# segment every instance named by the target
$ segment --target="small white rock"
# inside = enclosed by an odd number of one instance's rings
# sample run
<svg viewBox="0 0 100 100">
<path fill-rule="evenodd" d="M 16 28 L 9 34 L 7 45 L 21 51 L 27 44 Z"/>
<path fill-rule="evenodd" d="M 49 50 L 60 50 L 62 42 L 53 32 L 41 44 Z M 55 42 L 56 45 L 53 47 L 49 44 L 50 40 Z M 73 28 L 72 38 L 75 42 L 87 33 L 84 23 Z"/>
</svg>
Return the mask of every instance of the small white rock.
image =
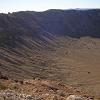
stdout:
<svg viewBox="0 0 100 100">
<path fill-rule="evenodd" d="M 82 100 L 84 99 L 80 96 L 74 95 L 70 95 L 69 98 L 68 96 L 66 100 Z"/>
</svg>

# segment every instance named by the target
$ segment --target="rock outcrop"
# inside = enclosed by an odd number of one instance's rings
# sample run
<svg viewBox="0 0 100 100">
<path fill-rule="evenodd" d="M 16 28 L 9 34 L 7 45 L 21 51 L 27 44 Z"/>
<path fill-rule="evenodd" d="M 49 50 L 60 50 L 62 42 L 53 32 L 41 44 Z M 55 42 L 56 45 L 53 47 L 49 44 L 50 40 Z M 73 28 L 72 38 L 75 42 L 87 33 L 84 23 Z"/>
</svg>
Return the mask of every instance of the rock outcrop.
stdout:
<svg viewBox="0 0 100 100">
<path fill-rule="evenodd" d="M 65 84 L 61 82 L 54 81 L 48 80 L 23 80 L 23 84 L 20 83 L 20 81 L 16 81 L 18 82 L 11 80 L 3 80 L 2 82 L 6 87 L 6 89 L 0 90 L 0 100 L 94 100 L 94 98 L 90 99 L 92 96 L 88 94 L 85 92 L 81 91 L 81 90 L 77 92 L 76 88 L 77 89 L 79 89 Z"/>
</svg>

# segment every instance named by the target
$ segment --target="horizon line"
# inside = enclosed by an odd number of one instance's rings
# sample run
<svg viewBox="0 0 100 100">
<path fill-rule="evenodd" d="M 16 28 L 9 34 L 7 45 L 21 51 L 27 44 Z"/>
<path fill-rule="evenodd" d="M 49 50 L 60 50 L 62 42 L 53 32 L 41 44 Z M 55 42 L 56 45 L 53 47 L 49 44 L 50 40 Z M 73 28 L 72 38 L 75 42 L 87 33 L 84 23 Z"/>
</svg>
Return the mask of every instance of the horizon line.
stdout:
<svg viewBox="0 0 100 100">
<path fill-rule="evenodd" d="M 80 11 L 85 10 L 100 10 L 100 8 L 72 8 L 60 9 L 54 9 L 52 8 L 50 9 L 38 11 L 39 10 L 35 11 L 37 10 L 20 10 L 16 11 L 18 10 L 14 11 L 2 12 L 0 12 L 0 14 L 6 14 L 18 12 L 23 12 L 28 11 L 39 12 L 43 12 L 51 10 L 82 10 Z"/>
</svg>

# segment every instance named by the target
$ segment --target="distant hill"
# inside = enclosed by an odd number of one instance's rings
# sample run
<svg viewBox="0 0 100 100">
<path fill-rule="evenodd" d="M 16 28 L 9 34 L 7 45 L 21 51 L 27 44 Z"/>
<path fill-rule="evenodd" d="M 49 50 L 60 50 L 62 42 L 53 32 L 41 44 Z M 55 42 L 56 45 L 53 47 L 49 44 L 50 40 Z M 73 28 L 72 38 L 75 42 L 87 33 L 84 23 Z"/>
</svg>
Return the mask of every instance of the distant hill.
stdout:
<svg viewBox="0 0 100 100">
<path fill-rule="evenodd" d="M 100 36 L 100 11 L 99 9 L 85 10 L 56 10 L 53 9 L 49 10 L 42 12 L 24 11 L 11 13 L 5 14 L 0 14 L 0 45 L 3 41 L 4 43 L 13 45 L 12 42 L 16 41 L 14 40 L 19 40 L 21 41 L 20 37 L 23 36 L 29 36 L 33 37 L 41 34 L 38 33 L 44 34 L 45 33 L 50 33 L 54 35 L 61 35 L 59 36 L 65 35 L 74 37 L 89 36 L 95 37 L 99 38 Z"/>
</svg>

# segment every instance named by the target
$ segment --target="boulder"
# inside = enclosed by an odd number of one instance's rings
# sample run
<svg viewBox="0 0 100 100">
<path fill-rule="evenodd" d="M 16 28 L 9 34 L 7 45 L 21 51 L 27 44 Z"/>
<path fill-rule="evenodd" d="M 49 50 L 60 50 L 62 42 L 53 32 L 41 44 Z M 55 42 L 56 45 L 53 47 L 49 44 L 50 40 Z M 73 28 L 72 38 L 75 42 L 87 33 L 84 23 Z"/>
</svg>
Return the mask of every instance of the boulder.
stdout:
<svg viewBox="0 0 100 100">
<path fill-rule="evenodd" d="M 75 95 L 72 95 L 68 96 L 66 100 L 85 100 L 80 96 Z"/>
</svg>

